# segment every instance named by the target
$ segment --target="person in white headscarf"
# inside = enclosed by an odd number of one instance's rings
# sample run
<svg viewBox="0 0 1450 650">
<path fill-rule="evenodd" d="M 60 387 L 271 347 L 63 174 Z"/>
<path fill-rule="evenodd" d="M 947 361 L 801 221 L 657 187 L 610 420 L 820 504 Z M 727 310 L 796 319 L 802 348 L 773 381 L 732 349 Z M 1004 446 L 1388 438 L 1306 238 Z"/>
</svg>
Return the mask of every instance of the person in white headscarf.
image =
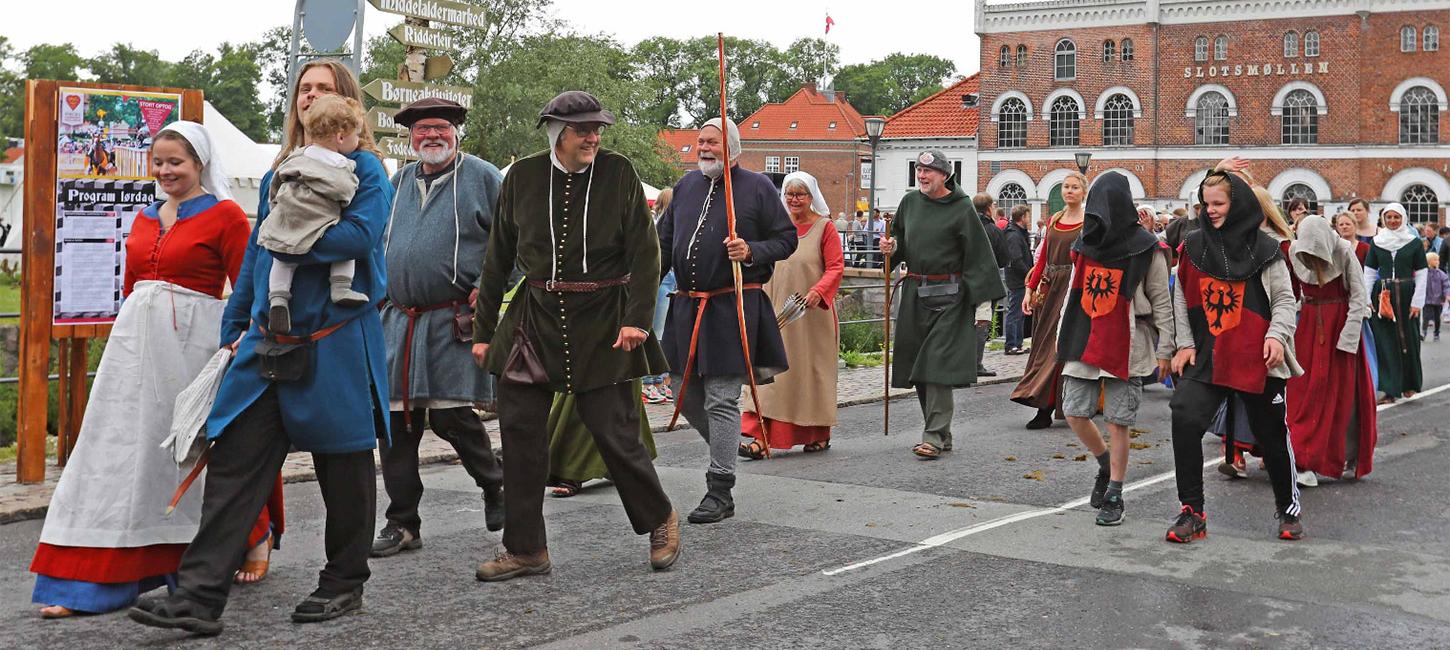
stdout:
<svg viewBox="0 0 1450 650">
<path fill-rule="evenodd" d="M 838 335 L 838 321 L 833 302 L 845 271 L 841 241 L 815 177 L 799 170 L 784 177 L 781 196 L 799 237 L 796 250 L 789 258 L 777 263 L 771 280 L 764 285 L 764 292 L 779 309 L 787 309 L 794 299 L 804 305 L 804 316 L 780 329 L 790 369 L 776 377 L 774 383 L 758 387 L 761 413 L 754 412 L 752 399 L 743 399 L 742 434 L 751 440 L 739 446 L 742 457 L 761 459 L 766 449 L 761 420 L 767 421 L 770 447 L 785 450 L 801 444 L 807 453 L 829 449 L 831 428 L 836 424 Z"/>
<path fill-rule="evenodd" d="M 1391 203 L 1381 211 L 1382 226 L 1374 237 L 1364 260 L 1365 283 L 1370 287 L 1371 312 L 1370 325 L 1372 330 L 1379 372 L 1378 389 L 1384 394 L 1379 403 L 1393 402 L 1402 396 L 1411 397 L 1422 389 L 1423 379 L 1420 356 L 1419 313 L 1424 304 L 1428 264 L 1423 244 L 1412 228 L 1406 224 L 1405 209 L 1400 203 Z"/>
<path fill-rule="evenodd" d="M 76 446 L 54 492 L 30 571 L 38 574 L 32 598 L 45 618 L 114 611 L 132 605 L 140 593 L 165 585 L 173 585 L 181 556 L 198 529 L 203 489 L 190 490 L 169 517 L 164 514 L 166 504 L 186 472 L 160 444 L 170 433 L 175 397 L 198 375 L 220 346 L 224 285 L 237 279 L 247 245 L 249 226 L 244 210 L 231 199 L 226 177 L 205 127 L 191 122 L 176 122 L 156 133 L 150 153 L 160 199 L 139 212 L 127 239 L 122 303 L 100 363 Z M 280 508 L 263 511 L 248 549 L 280 535 Z"/>
</svg>

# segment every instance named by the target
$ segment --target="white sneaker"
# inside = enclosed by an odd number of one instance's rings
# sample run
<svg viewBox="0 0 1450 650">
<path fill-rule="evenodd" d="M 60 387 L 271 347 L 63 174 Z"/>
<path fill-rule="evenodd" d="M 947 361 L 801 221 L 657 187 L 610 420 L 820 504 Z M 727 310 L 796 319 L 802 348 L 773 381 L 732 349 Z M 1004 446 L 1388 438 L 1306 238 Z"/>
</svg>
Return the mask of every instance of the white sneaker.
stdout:
<svg viewBox="0 0 1450 650">
<path fill-rule="evenodd" d="M 652 404 L 659 404 L 664 402 L 664 397 L 660 394 L 656 385 L 651 384 L 644 387 L 642 394 L 642 400 L 647 403 Z"/>
<path fill-rule="evenodd" d="M 1297 484 L 1302 487 L 1317 487 L 1318 485 L 1317 475 L 1312 471 L 1304 471 L 1298 473 L 1296 480 Z"/>
</svg>

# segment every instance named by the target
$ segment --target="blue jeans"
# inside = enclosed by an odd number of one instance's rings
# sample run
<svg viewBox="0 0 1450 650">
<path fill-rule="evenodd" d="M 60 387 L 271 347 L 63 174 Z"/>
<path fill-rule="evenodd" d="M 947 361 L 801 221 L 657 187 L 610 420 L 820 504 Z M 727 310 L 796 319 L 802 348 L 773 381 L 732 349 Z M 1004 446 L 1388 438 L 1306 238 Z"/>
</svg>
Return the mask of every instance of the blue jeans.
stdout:
<svg viewBox="0 0 1450 650">
<path fill-rule="evenodd" d="M 660 337 L 664 329 L 670 302 L 669 295 L 677 289 L 675 274 L 671 270 L 661 281 L 657 293 L 657 298 L 652 327 L 656 337 Z M 662 384 L 670 373 L 666 372 L 653 376 L 644 376 L 643 381 L 644 385 Z"/>
<path fill-rule="evenodd" d="M 1023 345 L 1024 337 L 1023 327 L 1024 317 L 1022 306 L 1025 294 L 1025 288 L 1008 289 L 1007 305 L 1004 317 L 1004 327 L 1005 345 L 1007 349 L 1019 348 Z"/>
</svg>

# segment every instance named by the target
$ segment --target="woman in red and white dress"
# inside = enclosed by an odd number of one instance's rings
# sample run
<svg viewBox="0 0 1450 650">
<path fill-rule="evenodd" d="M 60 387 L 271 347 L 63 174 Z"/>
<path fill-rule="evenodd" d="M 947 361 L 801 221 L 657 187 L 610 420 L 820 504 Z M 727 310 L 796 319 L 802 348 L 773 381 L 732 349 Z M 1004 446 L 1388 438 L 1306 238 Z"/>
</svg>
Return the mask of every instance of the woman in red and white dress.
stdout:
<svg viewBox="0 0 1450 650">
<path fill-rule="evenodd" d="M 169 499 L 186 473 L 160 445 L 169 434 L 175 399 L 221 346 L 222 292 L 229 281 L 235 281 L 247 246 L 249 227 L 244 211 L 233 201 L 206 129 L 194 122 L 175 122 L 156 134 L 151 151 L 151 170 L 166 197 L 138 214 L 126 243 L 125 300 L 115 322 L 99 366 L 76 447 L 56 487 L 30 570 L 37 574 L 33 597 L 45 618 L 114 611 L 132 605 L 139 594 L 163 585 L 171 587 L 183 551 L 195 534 L 200 521 L 201 489 L 191 489 L 171 515 L 164 515 Z M 282 517 L 280 475 L 268 507 L 257 520 L 249 544 L 249 556 L 266 554 L 281 533 Z M 239 583 L 265 575 L 264 561 L 245 566 Z"/>
</svg>

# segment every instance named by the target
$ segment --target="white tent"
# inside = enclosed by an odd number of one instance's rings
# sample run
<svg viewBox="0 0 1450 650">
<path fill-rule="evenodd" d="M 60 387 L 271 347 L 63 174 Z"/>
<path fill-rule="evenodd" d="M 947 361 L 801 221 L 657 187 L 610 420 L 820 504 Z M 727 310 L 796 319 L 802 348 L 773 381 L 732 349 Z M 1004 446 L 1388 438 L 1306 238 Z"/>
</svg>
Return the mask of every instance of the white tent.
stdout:
<svg viewBox="0 0 1450 650">
<path fill-rule="evenodd" d="M 203 122 L 210 134 L 232 186 L 237 201 L 250 217 L 255 217 L 260 198 L 258 194 L 262 178 L 271 167 L 280 150 L 280 144 L 261 144 L 254 142 L 236 127 L 210 103 L 206 102 L 204 106 Z"/>
</svg>

